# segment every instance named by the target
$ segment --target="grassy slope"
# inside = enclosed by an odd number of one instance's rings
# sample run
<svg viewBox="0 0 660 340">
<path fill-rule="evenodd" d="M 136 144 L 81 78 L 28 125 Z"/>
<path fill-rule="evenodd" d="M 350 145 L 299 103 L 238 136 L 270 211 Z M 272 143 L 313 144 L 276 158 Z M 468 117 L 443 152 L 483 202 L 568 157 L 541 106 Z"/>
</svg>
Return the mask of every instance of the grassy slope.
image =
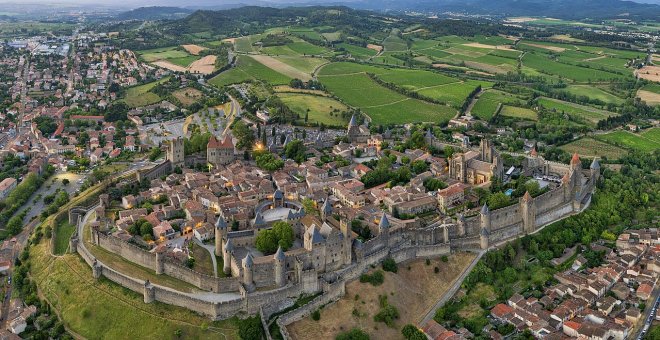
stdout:
<svg viewBox="0 0 660 340">
<path fill-rule="evenodd" d="M 67 326 L 77 333 L 87 338 L 102 339 L 115 339 L 126 338 L 130 334 L 145 339 L 174 339 L 175 330 L 181 330 L 183 339 L 224 339 L 223 333 L 229 339 L 238 339 L 235 320 L 213 322 L 185 309 L 160 303 L 144 304 L 142 295 L 132 292 L 104 279 L 97 281 L 92 278 L 91 268 L 77 256 L 69 254 L 55 258 L 48 255 L 48 246 L 45 241 L 31 249 L 31 275 L 36 282 L 40 291 L 58 311 Z M 208 330 L 202 329 L 210 326 Z"/>
<path fill-rule="evenodd" d="M 278 95 L 287 106 L 297 113 L 299 117 L 304 118 L 308 108 L 309 110 L 308 122 L 311 123 L 315 122 L 335 126 L 344 126 L 347 120 L 342 118 L 339 114 L 339 112 L 333 116 L 330 115 L 332 111 L 336 109 L 340 111 L 347 111 L 348 109 L 345 105 L 331 98 L 313 95 L 289 93 L 280 93 Z"/>
</svg>

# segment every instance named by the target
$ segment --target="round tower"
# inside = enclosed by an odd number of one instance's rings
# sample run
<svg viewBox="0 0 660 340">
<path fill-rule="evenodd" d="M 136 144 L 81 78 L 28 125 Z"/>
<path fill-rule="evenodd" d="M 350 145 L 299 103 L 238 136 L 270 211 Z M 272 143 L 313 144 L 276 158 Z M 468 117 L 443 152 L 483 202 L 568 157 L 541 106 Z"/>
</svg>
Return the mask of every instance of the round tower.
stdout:
<svg viewBox="0 0 660 340">
<path fill-rule="evenodd" d="M 465 230 L 465 219 L 464 215 L 459 213 L 458 216 L 457 220 L 458 232 L 458 236 L 463 237 L 461 236 L 465 236 L 466 231 Z"/>
<path fill-rule="evenodd" d="M 286 265 L 286 257 L 281 247 L 278 247 L 278 249 L 274 256 L 274 263 L 275 283 L 277 287 L 283 287 L 286 283 L 286 275 L 285 277 L 286 271 L 285 267 Z"/>
<path fill-rule="evenodd" d="M 491 217 L 490 211 L 487 204 L 484 204 L 480 212 L 480 225 L 481 229 L 485 229 L 488 231 L 492 230 L 491 229 L 491 221 L 490 217 Z"/>
<path fill-rule="evenodd" d="M 233 243 L 232 245 L 231 239 L 227 239 L 227 240 L 224 244 L 224 248 L 222 253 L 223 259 L 223 272 L 227 275 L 231 274 L 231 255 L 233 251 Z"/>
<path fill-rule="evenodd" d="M 223 216 L 221 214 L 217 220 L 215 224 L 215 256 L 222 256 L 222 241 L 227 235 L 227 224 Z"/>
<path fill-rule="evenodd" d="M 243 284 L 246 286 L 252 286 L 253 282 L 253 258 L 251 254 L 252 253 L 248 253 L 246 257 L 244 258 L 242 262 L 243 272 Z"/>
</svg>

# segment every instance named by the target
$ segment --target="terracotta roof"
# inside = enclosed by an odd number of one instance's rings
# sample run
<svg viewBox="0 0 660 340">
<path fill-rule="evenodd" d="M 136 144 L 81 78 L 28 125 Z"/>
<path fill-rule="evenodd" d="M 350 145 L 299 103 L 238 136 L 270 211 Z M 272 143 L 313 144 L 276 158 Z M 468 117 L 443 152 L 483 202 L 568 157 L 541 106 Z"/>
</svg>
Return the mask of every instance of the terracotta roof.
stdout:
<svg viewBox="0 0 660 340">
<path fill-rule="evenodd" d="M 209 148 L 222 149 L 229 149 L 229 148 L 233 149 L 234 147 L 233 143 L 230 136 L 226 136 L 224 140 L 222 142 L 218 140 L 215 136 L 211 136 L 208 143 L 207 147 Z"/>
</svg>

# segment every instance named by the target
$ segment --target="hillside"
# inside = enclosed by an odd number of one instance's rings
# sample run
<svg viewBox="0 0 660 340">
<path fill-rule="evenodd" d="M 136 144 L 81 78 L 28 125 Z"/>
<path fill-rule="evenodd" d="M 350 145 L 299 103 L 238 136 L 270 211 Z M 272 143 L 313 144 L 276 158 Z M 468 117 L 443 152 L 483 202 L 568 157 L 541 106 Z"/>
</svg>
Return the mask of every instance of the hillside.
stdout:
<svg viewBox="0 0 660 340">
<path fill-rule="evenodd" d="M 351 5 L 358 8 L 377 10 L 387 10 L 404 11 L 409 10 L 428 12 L 451 12 L 488 15 L 495 16 L 543 16 L 566 19 L 601 18 L 614 18 L 619 17 L 657 19 L 660 15 L 660 6 L 653 4 L 639 3 L 630 1 L 612 0 L 500 0 L 496 1 L 484 0 L 423 0 L 419 1 L 377 0 L 365 0 Z"/>
<path fill-rule="evenodd" d="M 187 16 L 193 12 L 193 10 L 176 7 L 168 7 L 156 6 L 154 7 L 142 7 L 118 14 L 116 18 L 120 20 L 149 20 L 172 19 L 178 19 Z"/>
</svg>

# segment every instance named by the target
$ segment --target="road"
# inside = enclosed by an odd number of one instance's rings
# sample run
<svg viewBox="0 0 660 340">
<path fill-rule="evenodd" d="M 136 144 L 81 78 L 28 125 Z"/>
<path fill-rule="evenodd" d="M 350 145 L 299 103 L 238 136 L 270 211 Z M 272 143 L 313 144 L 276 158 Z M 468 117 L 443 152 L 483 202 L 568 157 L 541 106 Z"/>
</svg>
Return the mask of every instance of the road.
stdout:
<svg viewBox="0 0 660 340">
<path fill-rule="evenodd" d="M 630 338 L 635 339 L 642 340 L 648 331 L 652 323 L 655 318 L 660 302 L 660 287 L 656 287 L 653 292 L 652 297 L 649 301 L 649 305 L 643 315 L 644 325 L 637 330 Z"/>
<path fill-rule="evenodd" d="M 85 175 L 68 172 L 56 172 L 55 174 L 45 181 L 42 185 L 30 198 L 27 202 L 17 213 L 20 213 L 26 209 L 29 209 L 22 223 L 26 224 L 41 213 L 47 206 L 43 201 L 43 197 L 53 194 L 58 189 L 63 189 L 71 196 L 82 187 L 82 182 L 85 178 Z M 62 179 L 69 179 L 69 184 L 63 186 Z"/>
<path fill-rule="evenodd" d="M 419 324 L 420 327 L 433 318 L 435 314 L 436 310 L 446 303 L 456 293 L 467 276 L 478 262 L 486 251 L 481 250 L 477 256 L 455 281 L 453 285 L 448 289 L 436 303 L 427 313 L 424 318 Z"/>
</svg>

